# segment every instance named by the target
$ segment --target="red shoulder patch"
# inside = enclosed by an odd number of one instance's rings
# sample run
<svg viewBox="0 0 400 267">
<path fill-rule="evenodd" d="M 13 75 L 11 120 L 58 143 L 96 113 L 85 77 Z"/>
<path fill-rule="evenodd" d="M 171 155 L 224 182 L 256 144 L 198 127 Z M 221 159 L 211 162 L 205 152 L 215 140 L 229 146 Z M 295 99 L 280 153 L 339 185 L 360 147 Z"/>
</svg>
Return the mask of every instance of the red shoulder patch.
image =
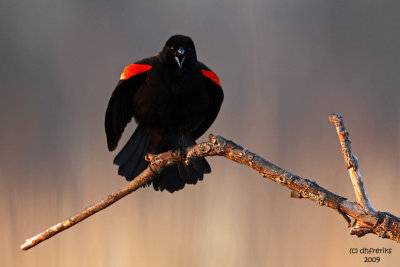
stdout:
<svg viewBox="0 0 400 267">
<path fill-rule="evenodd" d="M 125 80 L 131 77 L 136 75 L 147 71 L 151 69 L 152 67 L 151 65 L 137 64 L 131 64 L 127 66 L 126 66 L 120 78 L 121 80 Z"/>
<path fill-rule="evenodd" d="M 221 85 L 218 77 L 214 72 L 210 70 L 205 70 L 203 69 L 201 70 L 204 76 L 205 76 L 215 83 L 219 86 L 221 87 Z"/>
</svg>

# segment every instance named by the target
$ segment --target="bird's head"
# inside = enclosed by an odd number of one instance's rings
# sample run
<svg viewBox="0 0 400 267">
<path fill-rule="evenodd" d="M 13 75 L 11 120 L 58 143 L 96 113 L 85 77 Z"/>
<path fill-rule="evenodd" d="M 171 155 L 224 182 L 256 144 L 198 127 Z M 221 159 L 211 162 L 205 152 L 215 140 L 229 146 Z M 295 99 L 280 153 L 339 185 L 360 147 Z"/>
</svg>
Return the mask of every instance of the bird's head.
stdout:
<svg viewBox="0 0 400 267">
<path fill-rule="evenodd" d="M 191 68 L 195 65 L 197 61 L 197 57 L 195 47 L 193 42 L 191 38 L 183 35 L 174 35 L 168 39 L 161 53 L 161 56 L 164 61 L 165 62 L 170 65 L 175 65 L 177 69 L 182 70 Z"/>
</svg>

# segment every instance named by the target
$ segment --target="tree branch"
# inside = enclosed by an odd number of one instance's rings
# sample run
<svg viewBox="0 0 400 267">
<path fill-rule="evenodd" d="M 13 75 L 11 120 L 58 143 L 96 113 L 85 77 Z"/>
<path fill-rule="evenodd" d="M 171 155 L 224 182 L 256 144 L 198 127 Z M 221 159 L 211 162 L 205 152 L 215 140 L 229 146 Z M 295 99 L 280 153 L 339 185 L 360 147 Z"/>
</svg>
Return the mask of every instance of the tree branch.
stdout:
<svg viewBox="0 0 400 267">
<path fill-rule="evenodd" d="M 390 213 L 377 211 L 373 209 L 366 192 L 358 166 L 357 158 L 352 155 L 348 133 L 345 129 L 342 118 L 338 115 L 334 114 L 329 117 L 337 130 L 343 154 L 352 182 L 357 202 L 349 202 L 343 197 L 335 194 L 318 185 L 314 180 L 306 179 L 284 170 L 254 153 L 220 136 L 210 135 L 209 141 L 185 148 L 185 163 L 187 164 L 196 157 L 217 156 L 222 156 L 234 161 L 248 166 L 257 171 L 263 176 L 292 190 L 291 196 L 297 198 L 307 198 L 315 202 L 319 205 L 328 207 L 337 210 L 350 225 L 350 217 L 354 218 L 354 222 L 350 232 L 352 235 L 363 236 L 368 233 L 373 233 L 382 238 L 387 238 L 400 243 L 400 219 Z M 49 228 L 43 232 L 27 240 L 20 248 L 26 250 L 85 219 L 110 205 L 148 183 L 166 167 L 172 165 L 181 160 L 180 151 L 168 151 L 157 155 L 147 155 L 146 160 L 150 162 L 149 166 L 126 186 L 116 192 L 109 195 L 101 201 L 85 209 L 81 212 Z"/>
<path fill-rule="evenodd" d="M 341 150 L 344 158 L 344 160 L 350 176 L 354 191 L 355 191 L 357 203 L 361 205 L 365 210 L 372 214 L 376 214 L 376 212 L 373 208 L 370 202 L 365 188 L 363 182 L 360 170 L 359 171 L 358 160 L 352 153 L 351 147 L 351 143 L 348 137 L 349 135 L 348 131 L 345 129 L 342 117 L 336 114 L 329 115 L 329 120 L 333 123 L 336 128 L 341 146 Z"/>
<path fill-rule="evenodd" d="M 27 250 L 78 223 L 91 216 L 114 203 L 129 194 L 135 191 L 142 186 L 144 186 L 154 179 L 165 167 L 172 165 L 181 160 L 180 151 L 169 151 L 156 155 L 148 154 L 145 159 L 150 162 L 149 166 L 140 174 L 131 181 L 128 185 L 113 193 L 109 194 L 106 198 L 91 206 L 86 208 L 79 213 L 51 227 L 35 236 L 28 239 L 19 247 L 23 250 Z M 186 160 L 187 164 L 191 158 L 198 156 L 199 157 L 212 156 L 217 154 L 213 147 L 211 141 L 209 141 L 185 148 L 185 154 L 190 155 Z"/>
</svg>

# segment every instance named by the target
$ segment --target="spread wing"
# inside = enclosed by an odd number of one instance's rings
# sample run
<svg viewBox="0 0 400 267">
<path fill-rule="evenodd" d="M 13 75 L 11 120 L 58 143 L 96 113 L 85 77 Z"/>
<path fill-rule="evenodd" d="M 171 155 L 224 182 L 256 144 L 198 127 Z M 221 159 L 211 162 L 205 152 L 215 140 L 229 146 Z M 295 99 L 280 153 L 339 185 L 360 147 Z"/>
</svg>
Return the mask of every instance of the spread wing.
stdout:
<svg viewBox="0 0 400 267">
<path fill-rule="evenodd" d="M 206 116 L 202 123 L 192 132 L 192 135 L 195 140 L 205 133 L 212 124 L 216 118 L 219 112 L 224 96 L 222 88 L 217 75 L 204 64 L 200 62 L 198 62 L 200 68 L 203 75 L 204 82 L 209 98 L 209 104 Z"/>
<path fill-rule="evenodd" d="M 134 115 L 133 99 L 135 93 L 144 82 L 146 77 L 146 73 L 152 68 L 152 64 L 154 61 L 154 57 L 152 58 L 148 58 L 127 66 L 122 74 L 120 79 L 115 88 L 109 101 L 105 116 L 105 128 L 107 139 L 108 149 L 111 151 L 115 149 L 122 134 L 126 126 L 131 120 Z"/>
</svg>

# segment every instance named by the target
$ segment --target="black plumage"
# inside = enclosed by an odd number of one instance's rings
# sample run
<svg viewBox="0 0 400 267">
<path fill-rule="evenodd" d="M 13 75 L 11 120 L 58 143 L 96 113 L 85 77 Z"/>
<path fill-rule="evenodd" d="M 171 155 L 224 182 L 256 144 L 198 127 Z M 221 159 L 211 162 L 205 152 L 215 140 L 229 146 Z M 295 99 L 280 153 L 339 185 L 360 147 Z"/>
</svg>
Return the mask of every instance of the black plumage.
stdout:
<svg viewBox="0 0 400 267">
<path fill-rule="evenodd" d="M 105 118 L 105 127 L 109 151 L 115 150 L 126 125 L 134 118 L 138 125 L 131 138 L 113 160 L 119 167 L 118 173 L 131 180 L 144 170 L 148 164 L 144 158 L 147 153 L 155 154 L 184 146 L 194 145 L 196 140 L 209 128 L 216 118 L 223 100 L 223 92 L 217 76 L 204 64 L 198 61 L 194 44 L 191 38 L 181 35 L 175 35 L 169 38 L 161 52 L 157 55 L 139 61 L 126 67 L 109 101 Z M 173 192 L 183 188 L 186 183 L 194 184 L 203 179 L 203 174 L 211 171 L 207 161 L 203 158 L 199 158 L 186 165 L 182 162 L 178 162 L 176 166 L 167 167 L 162 173 L 153 180 L 153 187 L 157 190 L 166 190 Z"/>
</svg>

